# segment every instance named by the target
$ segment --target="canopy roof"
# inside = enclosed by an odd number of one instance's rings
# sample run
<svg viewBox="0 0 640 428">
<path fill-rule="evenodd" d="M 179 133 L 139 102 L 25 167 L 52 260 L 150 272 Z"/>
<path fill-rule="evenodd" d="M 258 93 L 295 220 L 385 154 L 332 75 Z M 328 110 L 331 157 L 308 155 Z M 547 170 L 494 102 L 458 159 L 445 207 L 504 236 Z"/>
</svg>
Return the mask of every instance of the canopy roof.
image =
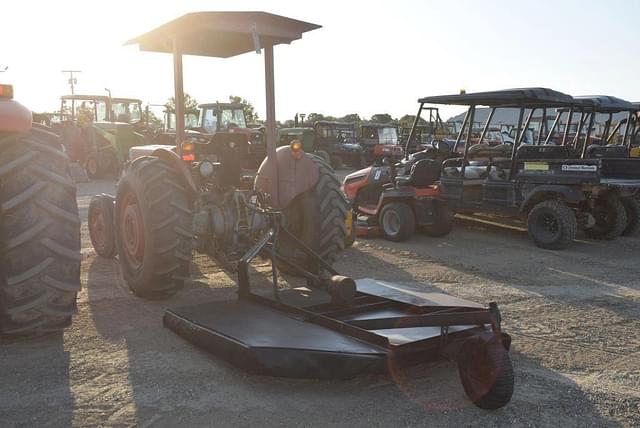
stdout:
<svg viewBox="0 0 640 428">
<path fill-rule="evenodd" d="M 423 103 L 461 105 L 481 105 L 495 107 L 555 107 L 575 105 L 581 103 L 569 95 L 561 92 L 546 88 L 519 88 L 517 89 L 509 89 L 494 91 L 448 95 L 427 97 L 419 99 L 418 102 Z"/>
<path fill-rule="evenodd" d="M 97 100 L 104 101 L 111 100 L 111 102 L 136 102 L 141 103 L 141 99 L 130 98 L 114 97 L 110 97 L 103 95 L 86 95 L 77 94 L 73 95 L 65 95 L 61 96 L 61 100 Z"/>
<path fill-rule="evenodd" d="M 320 28 L 321 26 L 264 12 L 197 12 L 187 14 L 133 39 L 129 40 L 125 44 L 138 44 L 142 51 L 173 53 L 173 41 L 177 40 L 182 54 L 226 58 L 253 51 L 258 47 L 273 46 L 280 44 L 288 44 L 301 38 L 303 33 L 309 31 Z M 254 44 L 259 40 L 259 45 Z"/>
<path fill-rule="evenodd" d="M 599 95 L 595 96 L 578 96 L 574 98 L 585 103 L 581 110 L 595 110 L 596 112 L 607 113 L 614 113 L 626 111 L 633 111 L 637 110 L 637 106 L 625 100 L 611 96 Z"/>
</svg>

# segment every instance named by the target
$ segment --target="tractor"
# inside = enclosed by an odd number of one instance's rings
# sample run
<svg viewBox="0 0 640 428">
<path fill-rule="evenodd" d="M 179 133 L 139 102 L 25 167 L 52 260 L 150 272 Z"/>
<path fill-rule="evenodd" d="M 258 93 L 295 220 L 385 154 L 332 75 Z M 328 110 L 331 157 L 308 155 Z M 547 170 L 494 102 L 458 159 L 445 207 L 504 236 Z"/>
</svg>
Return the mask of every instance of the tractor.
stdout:
<svg viewBox="0 0 640 428">
<path fill-rule="evenodd" d="M 384 158 L 394 159 L 398 160 L 402 158 L 404 153 L 403 148 L 398 139 L 397 127 L 391 124 L 369 123 L 364 123 L 360 125 L 358 142 L 363 148 L 365 163 L 369 165 L 379 162 Z"/>
<path fill-rule="evenodd" d="M 510 337 L 501 330 L 501 314 L 495 301 L 486 306 L 450 296 L 371 279 L 352 279 L 337 272 L 332 263 L 344 244 L 348 219 L 347 203 L 332 167 L 319 157 L 305 153 L 299 140 L 276 149 L 274 77 L 274 46 L 293 42 L 320 26 L 264 12 L 203 12 L 187 14 L 132 40 L 141 50 L 172 53 L 174 60 L 177 129 L 175 147 L 149 147 L 147 154 L 132 160 L 119 182 L 115 198 L 100 195 L 91 202 L 90 233 L 98 244 L 95 251 L 110 250 L 106 255 L 117 253 L 125 281 L 136 295 L 151 299 L 173 295 L 189 277 L 192 245 L 237 274 L 238 290 L 237 299 L 204 301 L 187 307 L 166 309 L 162 324 L 190 342 L 250 372 L 286 377 L 347 379 L 364 373 L 383 372 L 441 357 L 456 358 L 466 395 L 480 408 L 493 409 L 507 405 L 513 393 L 513 371 L 509 355 Z M 253 51 L 264 54 L 266 89 L 266 157 L 254 178 L 242 175 L 241 162 L 249 154 L 247 134 L 218 131 L 205 143 L 184 141 L 182 55 L 229 57 Z M 249 265 L 258 255 L 270 260 L 272 293 L 252 291 Z M 281 287 L 277 278 L 281 270 L 305 279 L 303 286 Z"/>
<path fill-rule="evenodd" d="M 59 137 L 48 128 L 32 122 L 31 111 L 13 99 L 13 88 L 9 85 L 0 85 L 0 336 L 20 336 L 39 335 L 60 330 L 70 325 L 76 308 L 76 298 L 80 287 L 80 220 L 77 206 L 75 185 L 70 176 L 69 159 L 63 151 Z"/>
<path fill-rule="evenodd" d="M 109 96 L 91 95 L 70 95 L 61 97 L 60 122 L 54 123 L 53 129 L 61 136 L 63 144 L 72 161 L 82 164 L 90 178 L 100 178 L 118 171 L 128 159 L 128 152 L 131 147 L 146 144 L 148 131 L 143 119 L 143 113 L 140 100 L 129 98 L 113 98 Z"/>
</svg>

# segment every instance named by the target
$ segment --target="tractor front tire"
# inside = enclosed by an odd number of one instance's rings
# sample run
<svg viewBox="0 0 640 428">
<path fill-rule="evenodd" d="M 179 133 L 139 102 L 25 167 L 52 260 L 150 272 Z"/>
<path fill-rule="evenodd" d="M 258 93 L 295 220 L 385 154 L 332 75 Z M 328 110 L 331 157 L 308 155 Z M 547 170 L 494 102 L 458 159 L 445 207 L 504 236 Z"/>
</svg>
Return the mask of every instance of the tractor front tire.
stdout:
<svg viewBox="0 0 640 428">
<path fill-rule="evenodd" d="M 378 223 L 383 236 L 388 240 L 396 242 L 401 242 L 406 240 L 415 233 L 416 226 L 416 222 L 414 213 L 412 209 L 408 204 L 401 202 L 389 203 L 384 206 L 380 212 Z"/>
<path fill-rule="evenodd" d="M 627 211 L 620 198 L 612 192 L 596 200 L 596 206 L 593 214 L 596 221 L 594 226 L 584 230 L 585 234 L 591 238 L 601 240 L 611 240 L 621 235 L 627 226 Z"/>
<path fill-rule="evenodd" d="M 187 192 L 177 171 L 161 159 L 153 157 L 141 157 L 132 163 L 118 184 L 115 215 L 117 249 L 122 273 L 125 280 L 133 293 L 142 298 L 157 299 L 169 297 L 182 288 L 189 277 L 192 247 L 192 211 L 189 205 Z"/>
<path fill-rule="evenodd" d="M 634 197 L 624 197 L 620 199 L 622 203 L 625 208 L 627 217 L 627 223 L 625 228 L 622 233 L 623 236 L 628 236 L 635 235 L 640 229 L 640 200 Z"/>
<path fill-rule="evenodd" d="M 114 258 L 117 254 L 116 242 L 114 224 L 115 198 L 106 194 L 92 196 L 89 206 L 88 215 L 88 225 L 91 242 L 97 254 L 102 257 L 107 258 Z"/>
<path fill-rule="evenodd" d="M 38 335 L 61 330 L 71 324 L 72 316 L 76 309 L 76 298 L 80 287 L 80 267 L 81 261 L 80 222 L 76 199 L 76 186 L 71 178 L 68 157 L 62 152 L 59 137 L 42 129 L 32 129 L 28 135 L 11 135 L 0 138 L 0 331 L 1 335 L 18 336 Z"/>
<path fill-rule="evenodd" d="M 496 341 L 486 343 L 479 340 L 465 344 L 458 355 L 458 368 L 460 379 L 466 394 L 475 405 L 483 409 L 497 409 L 506 405 L 512 397 L 514 388 L 514 373 L 509 354 L 502 344 Z"/>
<path fill-rule="evenodd" d="M 346 219 L 349 205 L 342 193 L 339 181 L 329 163 L 320 157 L 311 155 L 310 157 L 319 169 L 319 179 L 314 187 L 295 198 L 284 211 L 287 230 L 293 235 L 313 250 L 324 260 L 330 264 L 334 264 L 338 253 L 345 248 L 345 239 L 347 235 Z M 319 273 L 319 267 L 317 263 L 283 236 L 278 245 L 279 255 L 290 263 L 295 264 L 312 273 Z M 278 263 L 279 268 L 284 272 L 296 275 L 296 270 L 285 263 Z"/>
<path fill-rule="evenodd" d="M 98 153 L 90 153 L 87 157 L 85 164 L 85 170 L 89 178 L 93 179 L 97 179 L 102 177 L 103 173 Z"/>
<path fill-rule="evenodd" d="M 535 205 L 531 210 L 528 215 L 527 223 L 529 235 L 537 246 L 541 248 L 553 250 L 559 250 L 567 248 L 575 238 L 577 231 L 577 221 L 574 213 L 566 204 L 558 200 L 545 200 Z"/>
</svg>

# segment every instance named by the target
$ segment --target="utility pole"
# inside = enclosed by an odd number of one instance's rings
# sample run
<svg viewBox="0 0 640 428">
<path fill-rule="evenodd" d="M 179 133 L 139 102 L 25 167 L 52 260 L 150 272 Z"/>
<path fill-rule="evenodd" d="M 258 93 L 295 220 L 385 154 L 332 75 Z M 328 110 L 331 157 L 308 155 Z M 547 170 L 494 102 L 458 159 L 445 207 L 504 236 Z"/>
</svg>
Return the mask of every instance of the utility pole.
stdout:
<svg viewBox="0 0 640 428">
<path fill-rule="evenodd" d="M 68 82 L 70 86 L 71 90 L 71 95 L 74 95 L 74 87 L 76 83 L 77 85 L 77 80 L 74 76 L 74 73 L 79 73 L 82 71 L 78 70 L 62 70 L 63 73 L 68 73 L 69 77 Z"/>
</svg>

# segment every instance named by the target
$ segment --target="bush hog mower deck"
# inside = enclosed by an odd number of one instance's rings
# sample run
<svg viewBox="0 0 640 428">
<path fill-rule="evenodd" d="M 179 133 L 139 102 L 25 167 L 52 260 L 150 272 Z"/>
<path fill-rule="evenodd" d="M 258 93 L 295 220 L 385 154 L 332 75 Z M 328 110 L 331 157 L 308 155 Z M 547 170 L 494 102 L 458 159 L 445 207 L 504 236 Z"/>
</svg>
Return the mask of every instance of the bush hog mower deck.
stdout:
<svg viewBox="0 0 640 428">
<path fill-rule="evenodd" d="M 482 408 L 499 408 L 508 402 L 513 392 L 513 373 L 509 355 L 510 337 L 500 331 L 501 316 L 495 303 L 485 307 L 442 294 L 371 280 L 354 280 L 340 275 L 330 264 L 345 242 L 347 205 L 332 169 L 320 158 L 305 154 L 298 143 L 276 149 L 273 61 L 273 46 L 291 42 L 319 26 L 271 14 L 254 12 L 206 12 L 189 14 L 133 40 L 142 50 L 174 53 L 177 118 L 182 118 L 182 54 L 223 57 L 264 50 L 267 104 L 267 158 L 260 168 L 253 189 L 241 180 L 239 166 L 246 142 L 239 133 L 216 133 L 207 144 L 177 145 L 180 157 L 168 150 L 156 149 L 151 155 L 133 160 L 119 183 L 114 212 L 115 241 L 125 279 L 135 294 L 145 297 L 162 297 L 176 292 L 188 277 L 192 240 L 198 251 L 206 253 L 238 273 L 238 298 L 231 301 L 215 301 L 165 312 L 164 325 L 193 343 L 252 372 L 283 376 L 318 378 L 348 378 L 361 373 L 379 372 L 441 356 L 457 357 L 463 386 L 472 401 Z M 271 259 L 273 292 L 270 297 L 251 292 L 249 264 L 258 255 Z M 306 287 L 280 291 L 277 282 L 279 269 L 306 278 Z M 114 203 L 95 203 L 95 212 L 109 212 Z M 177 141 L 182 141 L 183 123 L 177 123 Z"/>
<path fill-rule="evenodd" d="M 492 107 L 478 142 L 483 140 L 497 108 L 518 108 L 520 112 L 515 143 L 492 146 L 485 144 L 465 145 L 463 157 L 449 159 L 443 162 L 440 184 L 442 194 L 455 212 L 476 213 L 489 213 L 506 216 L 526 218 L 529 234 L 538 247 L 557 250 L 565 248 L 571 244 L 579 228 L 594 239 L 613 239 L 622 233 L 626 226 L 626 214 L 621 199 L 635 195 L 640 189 L 640 165 L 637 160 L 621 158 L 579 158 L 567 143 L 569 125 L 565 129 L 562 145 L 549 144 L 555 125 L 548 131 L 541 125 L 535 144 L 523 144 L 524 130 L 528 129 L 535 110 L 542 110 L 544 118 L 549 108 L 569 108 L 570 116 L 575 109 L 587 109 L 591 111 L 596 107 L 588 100 L 576 98 L 546 88 L 527 88 L 478 93 L 427 97 L 419 100 L 418 119 L 425 104 L 440 104 L 463 105 L 469 107 L 453 151 L 457 152 L 465 132 L 467 141 L 471 141 L 472 129 L 476 107 L 482 105 Z M 586 132 L 586 141 L 590 141 L 590 127 Z M 587 121 L 584 113 L 581 124 Z"/>
</svg>

